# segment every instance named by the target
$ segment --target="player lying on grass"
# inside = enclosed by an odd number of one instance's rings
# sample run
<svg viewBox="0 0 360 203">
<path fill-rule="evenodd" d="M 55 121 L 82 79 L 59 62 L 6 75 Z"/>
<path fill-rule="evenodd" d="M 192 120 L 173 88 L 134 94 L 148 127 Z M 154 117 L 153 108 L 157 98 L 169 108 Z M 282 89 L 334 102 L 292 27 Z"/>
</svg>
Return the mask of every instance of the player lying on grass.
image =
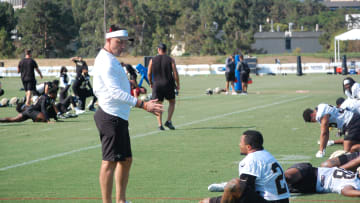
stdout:
<svg viewBox="0 0 360 203">
<path fill-rule="evenodd" d="M 360 167 L 360 152 L 345 153 L 345 151 L 340 150 L 333 153 L 333 154 L 338 152 L 343 153 L 333 158 L 331 158 L 327 160 L 321 164 L 321 167 L 329 167 L 327 168 L 335 167 L 339 167 L 347 170 L 356 171 L 357 168 Z"/>
<path fill-rule="evenodd" d="M 359 174 L 340 168 L 335 167 L 329 168 L 320 167 L 318 168 L 314 167 L 309 163 L 299 163 L 295 164 L 285 171 L 285 176 L 291 193 L 338 193 L 350 197 L 360 197 L 360 183 Z"/>
<path fill-rule="evenodd" d="M 308 109 L 304 110 L 303 114 L 303 118 L 305 122 L 319 122 L 321 126 L 320 141 L 320 145 L 319 150 L 316 154 L 317 159 L 325 156 L 326 145 L 327 145 L 329 138 L 329 127 L 332 126 L 344 131 L 345 133 L 343 144 L 345 152 L 350 152 L 356 150 L 352 148 L 353 146 L 360 143 L 360 115 L 344 109 L 340 109 L 330 105 L 326 104 L 320 104 L 314 109 Z M 342 142 L 341 140 L 338 142 Z"/>
<path fill-rule="evenodd" d="M 54 88 L 50 89 L 47 95 L 43 95 L 39 97 L 37 103 L 29 106 L 24 106 L 26 105 L 20 106 L 20 105 L 16 108 L 19 113 L 17 116 L 13 117 L 0 118 L 0 122 L 6 123 L 13 122 L 22 122 L 30 118 L 35 122 L 46 122 L 51 123 L 49 116 L 49 112 L 53 107 L 53 111 L 58 112 L 58 111 L 54 103 L 55 100 L 57 95 L 57 88 Z"/>
<path fill-rule="evenodd" d="M 222 196 L 204 199 L 199 202 L 201 203 L 245 203 L 251 202 L 262 203 L 268 202 L 277 203 L 288 203 L 290 195 L 281 166 L 273 156 L 263 148 L 263 138 L 260 132 L 251 130 L 243 132 L 239 146 L 241 154 L 246 156 L 239 164 L 239 177 L 228 182 L 224 187 L 224 192 Z"/>
</svg>

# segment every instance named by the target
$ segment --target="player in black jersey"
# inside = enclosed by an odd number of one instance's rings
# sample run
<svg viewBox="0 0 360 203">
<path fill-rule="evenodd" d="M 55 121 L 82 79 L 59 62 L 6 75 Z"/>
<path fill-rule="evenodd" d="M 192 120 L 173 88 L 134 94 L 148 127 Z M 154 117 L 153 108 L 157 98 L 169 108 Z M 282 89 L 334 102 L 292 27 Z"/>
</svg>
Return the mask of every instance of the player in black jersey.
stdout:
<svg viewBox="0 0 360 203">
<path fill-rule="evenodd" d="M 170 56 L 166 55 L 166 45 L 161 43 L 158 47 L 158 55 L 152 58 L 149 63 L 148 72 L 148 77 L 152 91 L 152 98 L 157 99 L 159 103 L 163 102 L 164 98 L 169 101 L 168 114 L 167 120 L 165 126 L 172 130 L 176 130 L 172 123 L 171 119 L 175 109 L 175 90 L 178 92 L 180 88 L 179 76 L 176 67 L 175 61 Z M 165 130 L 162 124 L 162 112 L 157 118 L 158 122 L 159 130 Z"/>
<path fill-rule="evenodd" d="M 16 107 L 19 112 L 18 116 L 12 117 L 0 118 L 0 122 L 8 123 L 11 122 L 21 122 L 25 121 L 30 118 L 35 122 L 46 122 L 51 123 L 50 118 L 49 112 L 54 111 L 55 113 L 59 112 L 54 104 L 57 94 L 57 88 L 52 88 L 47 95 L 41 95 L 37 102 L 37 103 L 34 104 L 30 106 L 23 105 L 22 107 Z"/>
</svg>

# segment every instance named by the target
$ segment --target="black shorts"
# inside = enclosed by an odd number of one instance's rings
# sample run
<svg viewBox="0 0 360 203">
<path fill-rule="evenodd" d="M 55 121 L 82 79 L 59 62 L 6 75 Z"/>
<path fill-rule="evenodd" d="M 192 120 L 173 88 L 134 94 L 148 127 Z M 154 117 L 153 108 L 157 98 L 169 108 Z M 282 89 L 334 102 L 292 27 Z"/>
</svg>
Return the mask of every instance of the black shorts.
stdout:
<svg viewBox="0 0 360 203">
<path fill-rule="evenodd" d="M 132 153 L 131 149 L 130 138 L 128 128 L 128 121 L 124 120 L 120 118 L 106 113 L 99 107 L 95 114 L 94 113 L 94 118 L 95 122 L 100 134 L 100 139 L 102 146 L 102 159 L 106 161 L 118 162 L 119 161 L 125 161 L 127 157 L 132 157 Z"/>
<path fill-rule="evenodd" d="M 344 128 L 345 133 L 344 140 L 348 140 L 353 141 L 360 142 L 360 115 L 356 113 L 355 112 L 352 118 L 349 123 Z"/>
<path fill-rule="evenodd" d="M 340 155 L 338 158 L 341 166 L 342 165 L 343 165 L 348 162 L 354 159 L 355 159 L 360 156 L 360 152 L 354 152 L 352 153 Z"/>
<path fill-rule="evenodd" d="M 294 184 L 288 184 L 288 185 L 290 192 L 295 193 L 314 193 L 316 192 L 317 174 L 317 168 L 313 167 L 310 163 L 297 163 L 290 167 L 289 169 L 291 168 L 295 168 L 299 170 L 302 177 L 302 179 L 296 183 Z"/>
<path fill-rule="evenodd" d="M 24 90 L 27 91 L 32 91 L 36 90 L 36 81 L 23 81 L 22 84 L 23 82 Z"/>
<path fill-rule="evenodd" d="M 170 100 L 175 99 L 175 89 L 172 85 L 172 87 L 163 87 L 153 86 L 152 91 L 152 99 L 158 99 L 158 101 L 163 101 L 165 97 L 165 99 Z"/>
<path fill-rule="evenodd" d="M 229 81 L 227 82 L 231 81 L 235 81 L 235 73 L 233 72 L 225 72 L 226 81 Z"/>
<path fill-rule="evenodd" d="M 240 78 L 241 78 L 241 82 L 248 83 L 249 76 L 250 75 L 245 72 L 242 72 Z"/>
<path fill-rule="evenodd" d="M 37 117 L 40 112 L 30 107 L 29 107 L 25 109 L 26 110 L 21 113 L 24 119 L 28 119 L 30 118 L 34 121 L 35 121 Z"/>
</svg>

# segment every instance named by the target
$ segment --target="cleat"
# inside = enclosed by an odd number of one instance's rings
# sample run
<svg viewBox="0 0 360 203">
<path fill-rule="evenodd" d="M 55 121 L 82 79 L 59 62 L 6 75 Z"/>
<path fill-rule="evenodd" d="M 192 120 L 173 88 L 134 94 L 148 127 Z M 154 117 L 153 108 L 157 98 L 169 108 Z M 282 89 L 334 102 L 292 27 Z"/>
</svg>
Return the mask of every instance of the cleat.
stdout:
<svg viewBox="0 0 360 203">
<path fill-rule="evenodd" d="M 225 184 L 226 186 L 227 182 L 222 182 L 224 183 L 215 183 L 208 186 L 208 190 L 211 192 L 224 192 Z"/>
<path fill-rule="evenodd" d="M 232 92 L 232 95 L 239 95 L 235 92 Z"/>
<path fill-rule="evenodd" d="M 80 108 L 75 108 L 75 114 L 78 115 L 82 114 L 86 111 L 82 110 L 78 109 Z"/>
<path fill-rule="evenodd" d="M 165 124 L 165 126 L 172 130 L 175 130 L 175 127 L 173 126 L 171 121 L 166 121 Z"/>
<path fill-rule="evenodd" d="M 325 149 L 322 151 L 318 151 L 315 156 L 317 157 L 315 158 L 323 158 L 325 155 Z"/>
<path fill-rule="evenodd" d="M 161 131 L 164 131 L 166 129 L 162 126 L 160 126 L 157 128 Z"/>
<path fill-rule="evenodd" d="M 91 106 L 87 109 L 90 111 L 94 111 L 95 113 L 96 109 L 94 106 Z"/>
</svg>

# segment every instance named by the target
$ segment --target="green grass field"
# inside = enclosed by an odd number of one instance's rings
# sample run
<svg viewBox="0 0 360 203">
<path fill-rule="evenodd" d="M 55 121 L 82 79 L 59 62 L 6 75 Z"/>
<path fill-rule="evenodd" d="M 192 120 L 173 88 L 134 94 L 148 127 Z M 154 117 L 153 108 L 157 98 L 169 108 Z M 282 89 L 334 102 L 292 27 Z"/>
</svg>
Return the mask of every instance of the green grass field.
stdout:
<svg viewBox="0 0 360 203">
<path fill-rule="evenodd" d="M 182 76 L 180 96 L 178 98 L 173 123 L 178 128 L 174 131 L 167 130 L 163 132 L 157 131 L 157 123 L 154 116 L 139 109 L 132 109 L 129 122 L 133 154 L 133 161 L 127 193 L 127 198 L 134 203 L 157 202 L 197 202 L 202 198 L 221 195 L 221 193 L 208 193 L 207 186 L 212 183 L 225 181 L 238 176 L 238 162 L 244 157 L 239 155 L 238 145 L 241 133 L 248 129 L 255 129 L 262 132 L 265 142 L 264 147 L 276 157 L 285 169 L 294 163 L 307 161 L 317 166 L 327 158 L 315 159 L 315 154 L 318 149 L 317 141 L 321 130 L 319 124 L 304 123 L 302 113 L 305 108 L 313 107 L 322 102 L 333 104 L 338 96 L 343 96 L 341 83 L 345 76 L 318 74 L 299 77 L 294 75 L 282 76 L 252 76 L 254 83 L 249 86 L 249 96 L 233 95 L 218 95 L 208 96 L 204 94 L 206 88 L 224 87 L 224 76 Z M 53 124 L 27 122 L 11 124 L 0 124 L 0 202 L 100 202 L 101 195 L 98 180 L 99 169 L 101 161 L 101 152 L 98 133 L 93 120 L 93 112 L 87 112 L 77 118 L 69 119 Z M 360 202 L 359 198 L 348 198 L 335 194 L 316 194 L 291 197 L 291 202 Z M 19 78 L 4 78 L 0 80 L 7 93 L 2 97 L 23 96 L 25 92 L 20 92 L 21 83 Z M 0 108 L 0 117 L 13 116 L 17 114 L 14 107 Z M 327 157 L 335 150 L 341 149 L 341 146 L 332 146 L 327 149 Z M 332 130 L 330 138 L 335 138 L 336 131 Z M 354 76 L 355 80 L 360 81 L 360 76 Z"/>
</svg>

